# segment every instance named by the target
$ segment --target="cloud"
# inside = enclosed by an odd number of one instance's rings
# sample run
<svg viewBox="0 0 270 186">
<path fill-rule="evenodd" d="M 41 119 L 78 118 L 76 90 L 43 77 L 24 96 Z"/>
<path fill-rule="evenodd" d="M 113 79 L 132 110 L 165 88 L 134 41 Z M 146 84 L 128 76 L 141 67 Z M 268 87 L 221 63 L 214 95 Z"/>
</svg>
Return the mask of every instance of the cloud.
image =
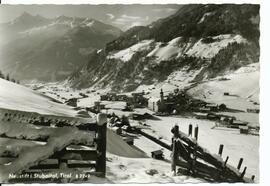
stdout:
<svg viewBox="0 0 270 186">
<path fill-rule="evenodd" d="M 138 16 L 130 16 L 123 14 L 125 15 L 120 16 L 124 19 L 131 20 L 137 20 L 142 18 Z"/>
<path fill-rule="evenodd" d="M 134 21 L 137 22 L 143 19 L 144 18 L 142 18 L 138 16 L 131 16 L 124 14 L 114 20 L 112 23 L 120 25 L 128 25 L 134 23 Z"/>
<path fill-rule="evenodd" d="M 108 19 L 114 19 L 115 17 L 113 14 L 109 13 L 105 14 L 110 18 Z"/>
<path fill-rule="evenodd" d="M 160 13 L 163 12 L 170 13 L 175 11 L 178 9 L 170 8 L 161 8 L 159 9 L 152 9 L 152 11 Z"/>
<path fill-rule="evenodd" d="M 130 26 L 129 24 L 129 28 L 136 26 L 142 26 L 143 24 L 144 23 L 137 21 L 139 22 L 133 22 Z"/>
<path fill-rule="evenodd" d="M 134 26 L 140 26 L 148 24 L 149 20 L 150 20 L 149 16 L 142 17 L 136 16 L 132 16 L 124 14 L 115 19 L 114 20 L 112 23 L 118 25 L 123 26 L 124 31 L 125 30 Z"/>
</svg>

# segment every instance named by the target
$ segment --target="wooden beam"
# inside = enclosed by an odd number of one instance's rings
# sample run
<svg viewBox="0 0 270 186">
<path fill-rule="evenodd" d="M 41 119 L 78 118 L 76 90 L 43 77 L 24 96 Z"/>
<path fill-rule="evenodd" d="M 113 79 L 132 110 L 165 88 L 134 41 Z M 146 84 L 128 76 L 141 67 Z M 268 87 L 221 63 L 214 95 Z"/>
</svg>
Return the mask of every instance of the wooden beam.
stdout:
<svg viewBox="0 0 270 186">
<path fill-rule="evenodd" d="M 96 160 L 98 156 L 97 155 L 97 151 L 93 150 L 63 150 L 59 152 L 57 152 L 52 156 L 49 158 L 54 159 L 71 160 L 92 160 L 92 161 Z"/>
<path fill-rule="evenodd" d="M 37 165 L 33 166 L 29 168 L 30 170 L 37 169 L 43 170 L 50 169 L 58 169 L 58 170 L 62 168 L 66 169 L 69 168 L 95 168 L 96 164 L 94 163 L 84 162 L 86 163 L 79 162 L 81 163 L 70 163 L 66 160 L 64 160 L 65 162 L 66 166 L 64 167 L 59 167 L 59 163 L 49 163 L 51 164 L 45 163 L 41 163 Z M 61 164 L 63 161 L 63 160 L 61 160 Z"/>
<path fill-rule="evenodd" d="M 97 135 L 98 135 L 96 140 L 97 146 L 97 151 L 98 155 L 96 163 L 96 171 L 98 172 L 102 172 L 105 174 L 103 175 L 105 178 L 106 170 L 106 150 L 107 126 L 107 115 L 102 113 L 101 113 L 97 115 Z"/>
<path fill-rule="evenodd" d="M 29 137 L 27 136 L 21 137 L 17 137 L 11 136 L 5 133 L 1 134 L 0 133 L 0 138 L 6 138 L 20 140 L 25 140 L 39 142 L 47 142 L 49 138 L 49 135 L 38 136 L 32 137 L 34 136 Z"/>
</svg>

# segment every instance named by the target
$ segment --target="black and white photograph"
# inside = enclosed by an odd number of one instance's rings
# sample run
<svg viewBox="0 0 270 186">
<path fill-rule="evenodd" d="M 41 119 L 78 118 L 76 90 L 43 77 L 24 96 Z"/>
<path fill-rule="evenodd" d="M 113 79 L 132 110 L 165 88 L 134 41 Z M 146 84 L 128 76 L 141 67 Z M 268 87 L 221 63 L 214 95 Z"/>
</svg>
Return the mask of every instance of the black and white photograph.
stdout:
<svg viewBox="0 0 270 186">
<path fill-rule="evenodd" d="M 164 184 L 205 183 L 260 183 L 260 67 L 261 5 L 245 3 L 239 4 L 230 3 L 216 4 L 209 3 L 199 4 L 190 3 L 146 4 L 65 4 L 0 4 L 0 184 L 31 183 L 66 183 L 117 184 L 132 183 L 147 184 L 160 183 Z"/>
</svg>

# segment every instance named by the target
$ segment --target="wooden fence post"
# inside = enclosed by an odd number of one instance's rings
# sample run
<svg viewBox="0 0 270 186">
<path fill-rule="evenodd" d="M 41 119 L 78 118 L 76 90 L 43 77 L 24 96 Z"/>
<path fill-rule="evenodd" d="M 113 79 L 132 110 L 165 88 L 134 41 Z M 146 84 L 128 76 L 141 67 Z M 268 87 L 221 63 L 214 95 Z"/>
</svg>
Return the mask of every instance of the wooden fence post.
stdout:
<svg viewBox="0 0 270 186">
<path fill-rule="evenodd" d="M 240 158 L 237 168 L 239 170 L 240 170 L 243 160 L 243 158 Z"/>
<path fill-rule="evenodd" d="M 98 155 L 96 163 L 96 172 L 100 172 L 103 174 L 100 176 L 105 177 L 106 171 L 106 142 L 107 134 L 106 136 L 107 130 L 107 115 L 103 113 L 99 113 L 97 116 L 97 151 Z"/>
<path fill-rule="evenodd" d="M 193 128 L 192 124 L 189 124 L 188 136 L 191 136 L 192 138 L 192 128 Z"/>
<path fill-rule="evenodd" d="M 224 163 L 224 167 L 225 167 L 228 161 L 229 157 L 230 156 L 227 156 L 225 162 Z"/>
<path fill-rule="evenodd" d="M 227 161 L 228 163 L 229 156 L 227 156 L 225 162 L 223 164 L 221 171 L 219 171 L 218 178 L 220 181 L 225 181 L 222 179 L 225 179 L 223 178 L 227 176 L 224 175 L 226 169 Z"/>
<path fill-rule="evenodd" d="M 197 125 L 195 128 L 195 137 L 196 141 L 198 141 L 198 137 L 199 127 Z"/>
<path fill-rule="evenodd" d="M 218 153 L 221 157 L 222 155 L 222 154 L 224 146 L 223 144 L 220 144 Z"/>
<path fill-rule="evenodd" d="M 246 166 L 241 174 L 241 178 L 243 178 L 246 172 L 247 167 Z"/>
<path fill-rule="evenodd" d="M 172 158 L 171 169 L 174 173 L 175 176 L 176 174 L 176 162 L 178 157 L 177 157 L 178 155 L 176 145 L 176 139 L 179 138 L 179 126 L 177 125 L 176 124 L 172 130 L 173 134 L 172 143 Z"/>
<path fill-rule="evenodd" d="M 64 159 L 58 159 L 58 165 L 59 169 L 64 169 L 68 167 L 68 160 Z"/>
<path fill-rule="evenodd" d="M 171 166 L 171 170 L 173 173 L 175 177 L 176 174 L 176 156 L 177 158 L 176 151 L 176 142 L 174 138 L 173 137 L 172 144 L 172 159 L 171 163 L 172 161 Z"/>
</svg>

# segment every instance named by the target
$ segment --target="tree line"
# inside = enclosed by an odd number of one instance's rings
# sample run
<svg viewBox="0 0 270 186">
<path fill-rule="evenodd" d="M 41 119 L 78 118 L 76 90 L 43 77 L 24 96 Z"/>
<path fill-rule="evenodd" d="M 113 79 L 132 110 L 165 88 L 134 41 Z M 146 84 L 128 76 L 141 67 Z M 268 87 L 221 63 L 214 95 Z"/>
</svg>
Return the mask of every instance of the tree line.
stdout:
<svg viewBox="0 0 270 186">
<path fill-rule="evenodd" d="M 5 75 L 3 74 L 1 70 L 0 71 L 0 78 L 1 78 L 14 83 L 20 84 L 20 81 L 15 79 L 15 78 L 10 77 L 10 75 L 9 74 Z"/>
</svg>

